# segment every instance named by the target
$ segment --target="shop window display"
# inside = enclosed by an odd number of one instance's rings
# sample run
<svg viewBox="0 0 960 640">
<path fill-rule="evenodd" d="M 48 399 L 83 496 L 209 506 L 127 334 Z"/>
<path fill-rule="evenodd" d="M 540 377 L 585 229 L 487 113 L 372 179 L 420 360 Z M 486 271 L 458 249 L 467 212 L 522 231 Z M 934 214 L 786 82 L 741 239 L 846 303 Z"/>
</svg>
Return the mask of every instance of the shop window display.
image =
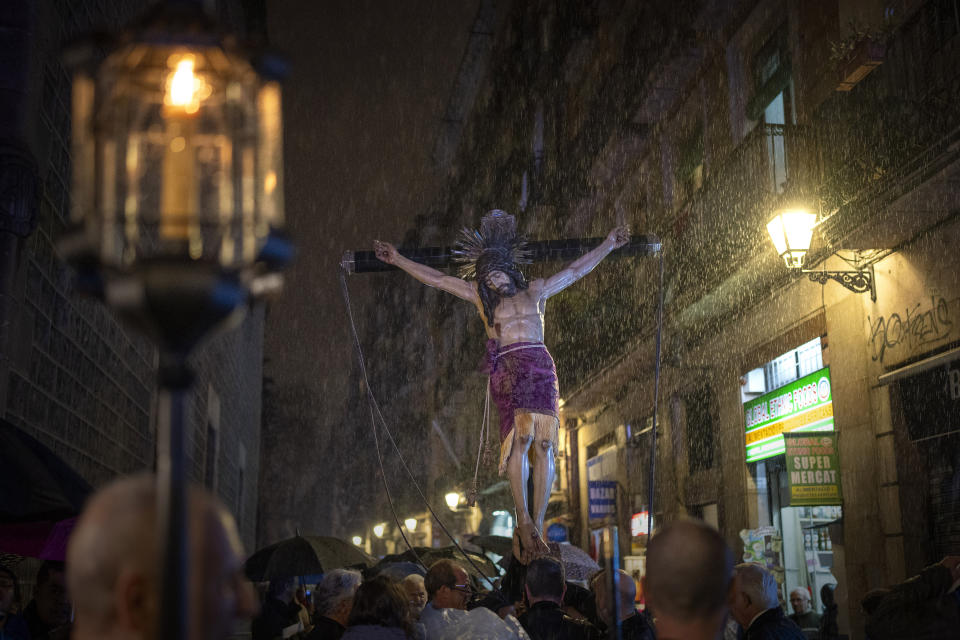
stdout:
<svg viewBox="0 0 960 640">
<path fill-rule="evenodd" d="M 789 593 L 798 587 L 807 589 L 811 596 L 810 601 L 814 611 L 822 612 L 823 604 L 820 600 L 820 591 L 824 584 L 836 584 L 841 577 L 834 573 L 842 568 L 834 559 L 836 546 L 843 541 L 833 539 L 842 533 L 842 507 L 838 505 L 790 506 L 789 480 L 784 457 L 782 453 L 747 464 L 753 483 L 756 501 L 751 524 L 754 528 L 740 532 L 744 542 L 743 557 L 745 561 L 758 561 L 766 565 L 777 578 L 785 605 L 785 612 L 790 614 Z M 746 404 L 820 370 L 825 366 L 821 341 L 817 338 L 783 354 L 743 376 L 742 401 Z"/>
</svg>

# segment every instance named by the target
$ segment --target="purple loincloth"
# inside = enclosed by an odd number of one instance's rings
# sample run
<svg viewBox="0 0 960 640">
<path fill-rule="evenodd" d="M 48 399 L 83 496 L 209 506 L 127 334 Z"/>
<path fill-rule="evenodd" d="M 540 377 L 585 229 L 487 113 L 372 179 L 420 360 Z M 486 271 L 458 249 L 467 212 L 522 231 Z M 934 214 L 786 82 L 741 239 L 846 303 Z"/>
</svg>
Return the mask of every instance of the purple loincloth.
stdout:
<svg viewBox="0 0 960 640">
<path fill-rule="evenodd" d="M 501 348 L 497 340 L 490 338 L 487 342 L 487 354 L 483 370 L 490 375 L 490 392 L 500 416 L 500 439 L 502 443 L 511 433 L 514 426 L 515 412 L 541 413 L 557 417 L 559 413 L 558 401 L 559 395 L 555 363 L 544 345 L 539 342 L 517 342 Z"/>
</svg>

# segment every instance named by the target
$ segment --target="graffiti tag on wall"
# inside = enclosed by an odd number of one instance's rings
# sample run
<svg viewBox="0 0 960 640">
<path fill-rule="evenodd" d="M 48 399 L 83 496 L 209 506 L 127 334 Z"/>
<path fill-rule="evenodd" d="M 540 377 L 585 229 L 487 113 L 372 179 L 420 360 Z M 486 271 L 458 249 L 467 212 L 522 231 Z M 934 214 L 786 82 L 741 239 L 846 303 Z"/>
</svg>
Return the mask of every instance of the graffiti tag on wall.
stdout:
<svg viewBox="0 0 960 640">
<path fill-rule="evenodd" d="M 870 327 L 870 342 L 873 360 L 883 362 L 888 349 L 904 346 L 912 350 L 925 344 L 938 341 L 948 336 L 952 329 L 952 321 L 947 301 L 942 297 L 931 296 L 929 308 L 922 308 L 921 302 L 905 309 L 905 314 L 894 313 L 874 319 L 868 316 Z"/>
</svg>

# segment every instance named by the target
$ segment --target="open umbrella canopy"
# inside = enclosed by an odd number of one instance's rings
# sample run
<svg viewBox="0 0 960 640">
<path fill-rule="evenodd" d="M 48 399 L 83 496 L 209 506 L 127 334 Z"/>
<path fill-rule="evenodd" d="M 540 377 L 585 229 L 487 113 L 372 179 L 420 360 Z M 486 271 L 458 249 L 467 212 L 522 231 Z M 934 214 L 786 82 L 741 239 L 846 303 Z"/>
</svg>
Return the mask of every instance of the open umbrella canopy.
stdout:
<svg viewBox="0 0 960 640">
<path fill-rule="evenodd" d="M 446 547 L 414 547 L 415 555 L 409 549 L 402 553 L 385 556 L 380 563 L 385 565 L 404 561 L 411 562 L 416 562 L 418 555 L 420 560 L 427 569 L 434 563 L 442 559 L 451 559 L 458 563 L 470 575 L 478 579 L 487 578 L 494 579 L 500 575 L 489 558 L 473 553 L 466 552 L 473 564 L 469 562 L 455 545 L 450 545 Z"/>
<path fill-rule="evenodd" d="M 315 574 L 320 574 L 336 568 L 368 568 L 376 562 L 373 558 L 354 545 L 334 537 L 312 536 L 298 536 L 275 543 L 255 552 L 245 563 L 245 573 L 249 579 L 256 582 Z"/>
<path fill-rule="evenodd" d="M 600 570 L 600 566 L 589 555 L 589 554 L 580 548 L 568 543 L 560 543 L 556 545 L 556 549 L 559 553 L 559 558 L 564 567 L 567 580 L 589 580 L 594 574 Z M 551 543 L 551 551 L 554 551 L 554 545 Z"/>
<path fill-rule="evenodd" d="M 475 535 L 468 538 L 468 542 L 482 549 L 496 554 L 502 556 L 509 556 L 512 552 L 512 538 L 504 536 L 492 535 Z"/>
<path fill-rule="evenodd" d="M 90 485 L 62 459 L 34 438 L 8 422 L 0 419 L 0 524 L 17 523 L 56 522 L 70 518 L 79 514 L 86 499 L 92 491 Z"/>
</svg>

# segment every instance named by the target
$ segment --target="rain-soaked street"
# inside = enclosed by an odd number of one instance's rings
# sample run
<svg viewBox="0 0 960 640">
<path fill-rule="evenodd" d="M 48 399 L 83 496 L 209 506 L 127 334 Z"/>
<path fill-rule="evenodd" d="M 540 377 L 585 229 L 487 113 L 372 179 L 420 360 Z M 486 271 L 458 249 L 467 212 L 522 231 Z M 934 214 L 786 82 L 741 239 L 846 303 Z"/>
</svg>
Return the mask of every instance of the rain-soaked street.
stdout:
<svg viewBox="0 0 960 640">
<path fill-rule="evenodd" d="M 0 639 L 553 638 L 960 639 L 960 65 L 960 0 L 503 0 L 159 0 L 5 0 L 0 11 Z"/>
</svg>

